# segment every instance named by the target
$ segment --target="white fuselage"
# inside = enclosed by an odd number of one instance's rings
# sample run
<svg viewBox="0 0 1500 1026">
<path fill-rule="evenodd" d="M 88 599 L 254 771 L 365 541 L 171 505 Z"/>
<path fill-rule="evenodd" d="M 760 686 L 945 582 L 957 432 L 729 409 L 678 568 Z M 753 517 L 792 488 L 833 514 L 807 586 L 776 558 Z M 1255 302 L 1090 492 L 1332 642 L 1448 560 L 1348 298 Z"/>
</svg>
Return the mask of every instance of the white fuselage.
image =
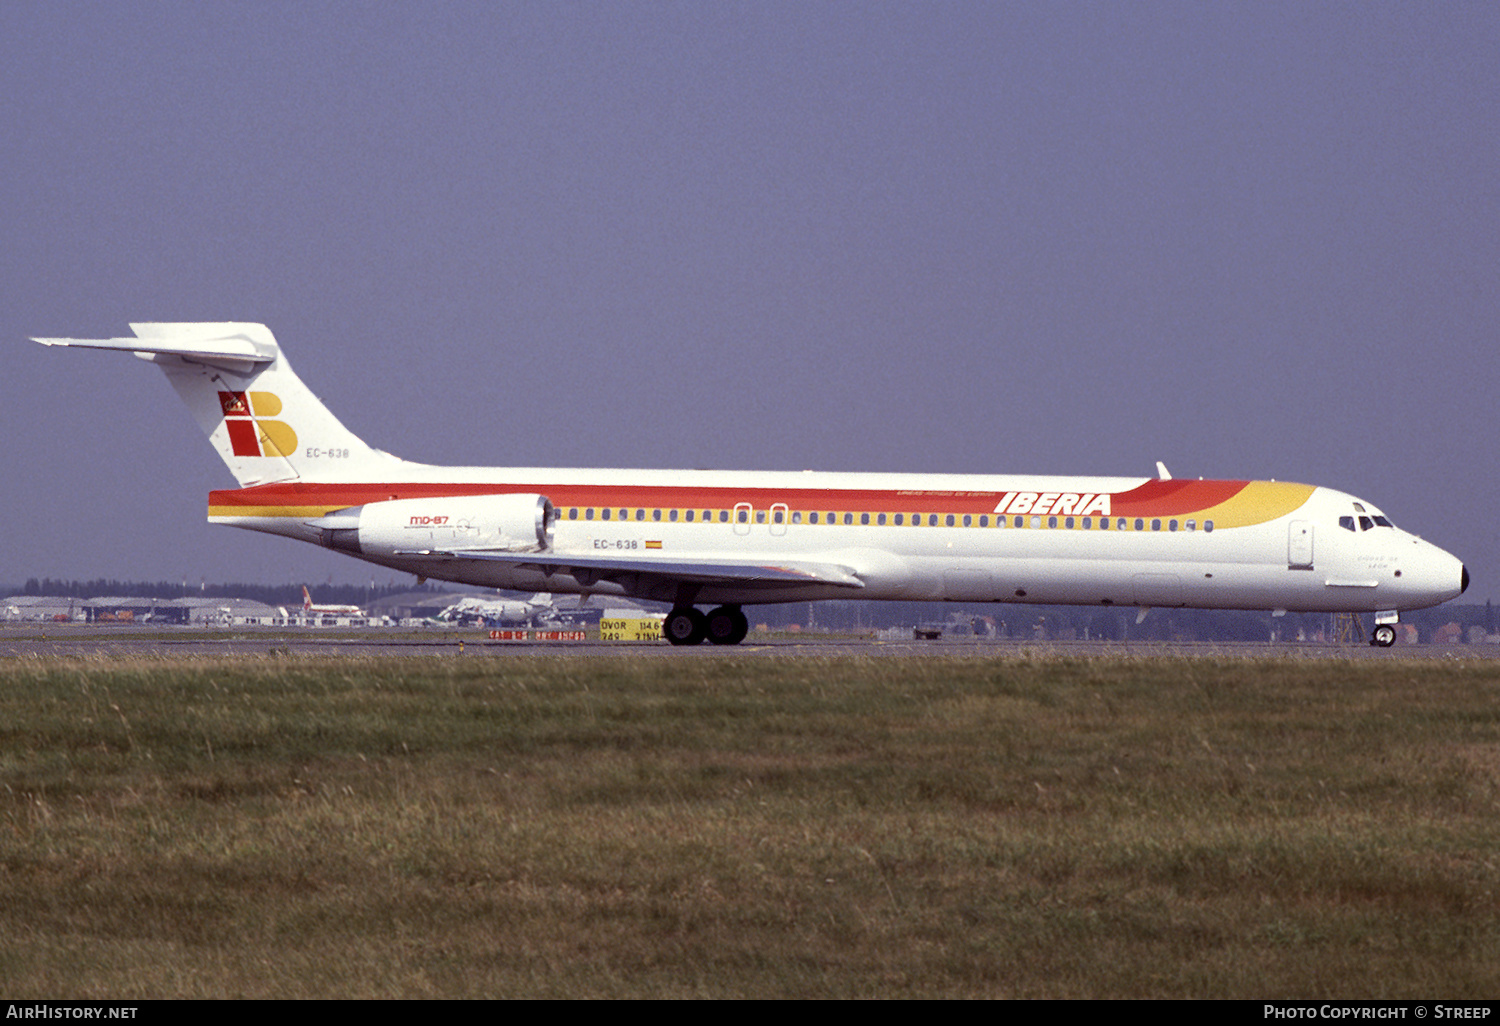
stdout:
<svg viewBox="0 0 1500 1026">
<path fill-rule="evenodd" d="M 307 523 L 337 510 L 401 500 L 403 539 L 359 551 L 361 558 L 427 577 L 509 589 L 616 594 L 675 601 L 681 596 L 665 577 L 603 572 L 591 563 L 711 562 L 722 559 L 844 567 L 859 583 L 707 581 L 692 591 L 691 602 L 740 604 L 838 598 L 1343 611 L 1403 610 L 1434 605 L 1462 592 L 1463 565 L 1443 550 L 1386 523 L 1373 506 L 1333 489 L 1271 482 L 1164 481 L 1130 478 L 448 468 L 403 464 L 402 480 L 373 485 L 355 481 L 255 488 L 213 493 L 211 521 L 317 541 L 319 531 Z M 558 511 L 545 550 L 554 560 L 550 566 L 462 558 L 452 536 L 405 524 L 412 508 L 441 521 L 449 504 L 524 494 L 546 496 Z M 555 564 L 570 554 L 592 564 L 564 572 Z"/>
</svg>

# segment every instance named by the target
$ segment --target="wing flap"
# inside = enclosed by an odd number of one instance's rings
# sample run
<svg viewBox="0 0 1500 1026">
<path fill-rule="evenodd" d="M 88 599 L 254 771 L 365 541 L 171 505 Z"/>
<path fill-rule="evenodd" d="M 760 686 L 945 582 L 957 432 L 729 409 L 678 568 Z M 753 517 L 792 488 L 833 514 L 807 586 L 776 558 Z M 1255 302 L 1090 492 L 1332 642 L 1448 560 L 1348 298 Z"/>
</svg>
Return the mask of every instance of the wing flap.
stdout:
<svg viewBox="0 0 1500 1026">
<path fill-rule="evenodd" d="M 535 567 L 543 571 L 571 573 L 576 570 L 597 578 L 631 575 L 647 575 L 685 583 L 798 584 L 834 585 L 854 589 L 864 588 L 865 584 L 851 569 L 838 565 L 808 562 L 770 563 L 716 559 L 698 560 L 577 556 L 550 552 L 512 553 L 482 550 L 401 552 L 396 554 L 502 562 L 521 567 Z"/>
</svg>

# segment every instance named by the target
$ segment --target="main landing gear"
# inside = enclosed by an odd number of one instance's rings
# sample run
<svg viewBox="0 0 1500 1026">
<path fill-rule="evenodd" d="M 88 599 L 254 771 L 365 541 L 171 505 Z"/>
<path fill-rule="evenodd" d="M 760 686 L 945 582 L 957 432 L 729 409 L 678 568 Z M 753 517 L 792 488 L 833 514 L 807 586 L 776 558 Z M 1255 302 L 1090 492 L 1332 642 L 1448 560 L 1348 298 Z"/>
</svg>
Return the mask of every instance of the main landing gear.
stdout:
<svg viewBox="0 0 1500 1026">
<path fill-rule="evenodd" d="M 1379 624 L 1373 629 L 1370 645 L 1377 647 L 1390 647 L 1395 644 L 1397 633 L 1395 627 L 1390 624 Z"/>
<path fill-rule="evenodd" d="M 731 645 L 740 643 L 748 633 L 748 621 L 739 606 L 725 605 L 713 609 L 706 615 L 689 606 L 674 607 L 663 622 L 663 635 L 674 645 L 694 645 L 706 640 L 717 645 Z"/>
</svg>

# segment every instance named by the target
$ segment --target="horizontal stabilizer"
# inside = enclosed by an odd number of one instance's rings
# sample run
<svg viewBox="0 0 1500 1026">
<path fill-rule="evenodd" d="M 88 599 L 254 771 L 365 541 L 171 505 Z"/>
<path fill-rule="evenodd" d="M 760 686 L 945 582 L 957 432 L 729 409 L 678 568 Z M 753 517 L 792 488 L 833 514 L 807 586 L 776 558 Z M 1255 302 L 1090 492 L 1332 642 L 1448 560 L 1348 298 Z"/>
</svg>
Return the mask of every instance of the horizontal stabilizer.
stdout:
<svg viewBox="0 0 1500 1026">
<path fill-rule="evenodd" d="M 222 323 L 164 324 L 131 324 L 139 337 L 92 340 L 49 338 L 33 338 L 40 344 L 51 346 L 67 346 L 129 352 L 145 355 L 166 355 L 207 362 L 227 362 L 233 367 L 244 367 L 273 362 L 278 354 L 278 347 L 264 326 L 228 322 Z"/>
</svg>

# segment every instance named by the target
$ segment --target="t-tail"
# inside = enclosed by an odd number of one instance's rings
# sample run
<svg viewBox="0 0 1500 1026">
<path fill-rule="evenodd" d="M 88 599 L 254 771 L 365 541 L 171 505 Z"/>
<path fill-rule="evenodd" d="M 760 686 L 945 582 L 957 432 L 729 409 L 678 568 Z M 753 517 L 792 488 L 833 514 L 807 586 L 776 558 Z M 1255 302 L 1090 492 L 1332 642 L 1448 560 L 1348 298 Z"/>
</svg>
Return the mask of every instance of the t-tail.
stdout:
<svg viewBox="0 0 1500 1026">
<path fill-rule="evenodd" d="M 292 370 L 269 329 L 262 324 L 239 322 L 199 322 L 191 323 L 132 323 L 136 337 L 94 340 L 36 338 L 38 343 L 130 352 L 160 367 L 242 487 L 273 482 L 366 479 L 377 480 L 393 476 L 404 461 L 367 445 L 338 421 Z"/>
</svg>

